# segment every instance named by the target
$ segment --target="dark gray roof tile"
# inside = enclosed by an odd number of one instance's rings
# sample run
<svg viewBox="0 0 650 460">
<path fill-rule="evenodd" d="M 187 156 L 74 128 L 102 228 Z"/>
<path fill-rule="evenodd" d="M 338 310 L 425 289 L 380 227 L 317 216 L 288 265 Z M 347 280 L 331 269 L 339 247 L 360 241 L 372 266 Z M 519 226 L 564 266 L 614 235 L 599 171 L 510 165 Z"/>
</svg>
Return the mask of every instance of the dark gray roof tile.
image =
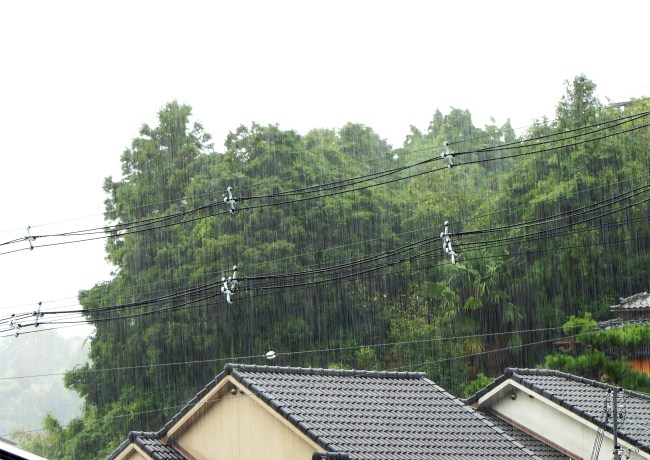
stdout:
<svg viewBox="0 0 650 460">
<path fill-rule="evenodd" d="M 468 405 L 476 402 L 483 396 L 509 378 L 589 421 L 612 432 L 611 419 L 605 422 L 604 411 L 606 399 L 611 399 L 611 392 L 615 387 L 604 383 L 554 370 L 528 369 L 507 369 L 505 373 L 489 385 L 465 401 Z M 625 417 L 619 428 L 619 434 L 621 438 L 650 453 L 650 432 L 647 428 L 650 424 L 650 397 L 644 394 L 622 389 L 619 393 L 619 410 L 621 414 L 625 413 Z"/>
<path fill-rule="evenodd" d="M 423 459 L 452 455 L 457 458 L 534 458 L 532 454 L 500 430 L 496 430 L 480 415 L 427 379 L 423 373 L 404 373 L 314 369 L 307 371 L 302 369 L 228 364 L 225 369 L 255 394 L 274 407 L 292 423 L 306 428 L 305 433 L 327 450 L 348 453 L 352 459 Z"/>
<path fill-rule="evenodd" d="M 110 460 L 115 458 L 132 443 L 136 445 L 140 448 L 153 460 L 186 460 L 186 458 L 171 446 L 164 444 L 160 438 L 159 433 L 147 432 L 140 432 L 134 431 L 129 433 L 128 439 L 117 448 L 107 459 Z"/>
<path fill-rule="evenodd" d="M 539 458 L 524 443 L 505 433 L 493 423 L 427 379 L 424 373 L 316 369 L 228 364 L 221 373 L 201 391 L 157 433 L 133 433 L 133 442 L 140 442 L 154 458 L 165 460 L 179 460 L 183 458 L 178 452 L 161 441 L 169 429 L 175 424 L 227 375 L 231 375 L 327 451 L 348 453 L 351 460 L 394 460 L 440 458 L 444 456 L 472 459 L 524 459 Z M 114 452 L 115 456 L 127 446 L 126 442 Z"/>
<path fill-rule="evenodd" d="M 137 437 L 135 443 L 140 447 L 154 460 L 186 460 L 184 456 L 182 455 L 172 447 L 165 444 L 159 439 L 152 438 Z"/>
</svg>

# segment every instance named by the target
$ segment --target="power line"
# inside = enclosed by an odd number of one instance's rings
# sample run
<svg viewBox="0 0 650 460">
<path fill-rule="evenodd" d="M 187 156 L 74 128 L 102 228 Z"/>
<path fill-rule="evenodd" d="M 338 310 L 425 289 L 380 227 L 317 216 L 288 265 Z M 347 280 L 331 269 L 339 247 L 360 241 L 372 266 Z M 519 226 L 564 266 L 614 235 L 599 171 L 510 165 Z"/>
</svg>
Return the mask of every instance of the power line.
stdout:
<svg viewBox="0 0 650 460">
<path fill-rule="evenodd" d="M 360 185 L 372 180 L 393 175 L 399 172 L 435 161 L 442 160 L 438 156 L 410 165 L 324 184 L 272 194 L 236 198 L 240 201 L 274 198 L 304 194 L 318 193 L 314 195 L 290 200 L 278 201 L 239 208 L 242 210 L 289 204 L 334 196 L 344 193 L 355 192 L 412 178 L 446 169 L 445 167 L 437 168 L 370 184 Z M 44 247 L 88 241 L 95 239 L 121 237 L 129 233 L 136 233 L 165 228 L 223 214 L 228 214 L 229 212 L 214 213 L 209 210 L 225 203 L 220 201 L 215 202 L 195 208 L 168 215 L 152 217 L 133 222 L 53 234 L 35 235 L 29 238 L 34 240 L 50 237 L 75 237 L 102 234 L 99 236 L 58 243 L 38 245 Z M 581 137 L 637 120 L 650 114 L 650 112 L 621 117 L 616 120 L 577 128 L 564 132 L 541 136 L 523 141 L 491 147 L 449 154 L 454 157 L 468 154 L 513 148 L 521 149 L 532 142 L 542 140 L 542 144 L 549 142 L 559 142 L 545 140 L 549 137 L 573 133 L 593 128 L 588 132 L 566 137 L 559 139 L 565 141 Z M 580 145 L 648 127 L 649 123 L 615 133 L 562 145 L 504 156 L 469 161 L 461 164 L 471 164 L 517 157 Z M 0 246 L 19 243 L 25 239 L 16 238 L 0 244 Z M 23 251 L 27 248 L 1 252 L 2 255 Z M 206 214 L 186 219 L 183 217 L 196 213 L 205 212 Z M 345 187 L 354 187 L 349 189 L 322 193 L 330 190 L 335 190 Z M 613 124 L 603 127 L 607 123 Z"/>
<path fill-rule="evenodd" d="M 408 235 L 413 234 L 430 233 L 435 234 L 439 230 L 441 224 L 437 225 L 421 228 L 385 237 L 381 237 L 363 240 L 348 244 L 329 247 L 321 250 L 306 252 L 276 259 L 272 259 L 252 264 L 248 264 L 246 268 L 251 268 L 263 265 L 275 263 L 293 259 L 305 258 L 316 253 L 325 253 L 329 251 L 341 250 L 378 241 L 389 239 L 395 237 L 400 239 Z M 583 189 L 574 191 L 569 193 L 560 194 L 554 197 L 536 201 L 537 205 L 544 203 L 553 202 L 560 199 L 582 194 L 609 187 L 617 186 L 642 179 L 647 180 L 647 175 L 644 175 L 628 178 Z M 530 206 L 530 203 L 517 206 L 505 209 L 501 209 L 488 213 L 477 214 L 466 220 L 468 222 L 482 219 L 497 214 L 503 214 L 512 212 L 512 211 Z M 112 291 L 123 292 L 132 291 L 137 288 L 169 283 L 172 281 L 178 281 L 179 277 L 172 280 L 162 280 L 154 282 L 135 285 L 119 288 L 112 286 Z M 37 302 L 31 302 L 18 305 L 0 307 L 0 310 L 8 310 L 34 306 Z M 77 296 L 60 299 L 44 300 L 40 303 L 45 304 L 68 300 L 77 299 Z M 203 275 L 203 277 L 221 276 L 225 270 L 220 270 L 215 272 L 209 272 Z M 164 292 L 170 289 L 151 292 L 155 294 Z M 58 308 L 71 308 L 63 306 Z"/>
<path fill-rule="evenodd" d="M 350 347 L 341 347 L 313 350 L 306 350 L 295 352 L 276 352 L 276 356 L 288 356 L 300 354 L 328 353 L 356 349 L 403 345 L 441 341 L 447 341 L 471 338 L 477 338 L 496 335 L 506 335 L 537 332 L 545 332 L 563 329 L 563 325 L 554 327 L 513 331 L 490 334 L 482 334 L 463 336 L 456 336 L 441 338 L 426 339 L 415 341 L 393 342 L 378 344 L 362 345 Z M 574 339 L 595 334 L 601 331 L 596 330 L 587 332 L 524 343 L 502 348 L 452 356 L 416 364 L 390 368 L 386 371 L 399 371 L 416 368 L 421 368 L 433 364 L 438 364 L 455 360 L 480 356 L 533 346 L 552 343 L 561 338 L 569 338 Z M 129 366 L 103 369 L 74 370 L 78 373 L 90 373 L 142 369 L 146 368 L 182 365 L 204 364 L 212 362 L 236 362 L 251 359 L 265 359 L 265 355 L 250 355 L 244 357 L 212 359 L 171 363 L 163 363 L 152 365 Z M 133 413 L 113 415 L 108 419 L 115 419 L 171 410 L 177 410 L 188 406 L 188 404 L 170 406 Z M 17 380 L 63 375 L 67 373 L 53 373 L 47 374 L 20 376 L 5 378 L 0 378 L 0 380 Z M 22 433 L 33 433 L 45 431 L 44 429 L 36 429 L 27 431 L 23 430 Z M 247 394 L 229 397 L 247 397 L 251 395 Z M 199 400 L 196 404 L 203 404 Z M 578 328 L 583 326 L 574 326 Z"/>
<path fill-rule="evenodd" d="M 283 289 L 294 288 L 300 286 L 306 286 L 325 283 L 333 281 L 340 281 L 345 278 L 357 276 L 365 272 L 354 272 L 328 280 L 306 281 L 289 284 L 286 283 L 273 285 L 257 286 L 258 290 Z M 351 264 L 346 264 L 342 265 L 316 269 L 309 272 L 303 271 L 299 273 L 294 273 L 275 275 L 272 276 L 278 278 L 285 278 L 289 277 L 313 275 L 320 273 L 326 273 L 335 270 L 340 270 L 350 268 Z M 462 243 L 466 245 L 466 249 L 470 249 L 472 244 L 477 245 L 483 245 L 489 247 L 489 243 L 493 246 L 497 243 L 512 242 L 516 241 L 522 237 L 513 236 L 499 241 L 485 241 Z M 403 262 L 405 260 L 410 260 L 430 254 L 433 251 L 429 251 L 411 256 L 407 258 L 392 262 L 384 266 L 372 267 L 366 271 L 375 271 L 384 269 L 388 266 Z M 398 254 L 401 252 L 386 252 L 388 253 L 378 255 L 377 258 L 363 259 L 355 263 L 357 264 L 366 263 L 383 258 L 393 256 Z M 620 211 L 620 209 L 611 212 L 588 218 L 580 222 L 572 222 L 564 225 L 564 227 L 568 227 L 603 217 L 612 213 Z M 172 295 L 184 295 L 204 293 L 206 289 L 214 288 L 218 283 L 202 288 L 198 291 L 193 291 Z M 81 313 L 87 314 L 92 313 L 87 310 L 81 310 L 77 311 L 65 311 L 57 312 L 62 314 Z M 538 225 L 550 222 L 549 218 L 545 218 L 537 222 L 529 222 L 525 225 Z M 414 247 L 418 244 L 425 244 L 429 242 L 426 240 L 421 240 L 421 241 L 406 247 L 405 251 Z M 144 305 L 140 303 L 135 303 L 131 305 L 126 304 L 123 308 L 136 307 Z M 591 205 L 584 208 L 590 212 L 598 208 Z M 21 316 L 14 316 L 11 318 L 18 319 L 27 317 L 30 314 L 24 314 Z M 154 299 L 149 302 L 152 302 L 170 300 L 169 298 L 165 298 L 161 299 Z M 489 231 L 504 230 L 503 229 L 492 229 L 479 231 L 482 233 Z M 523 224 L 517 224 L 509 227 L 510 228 L 514 228 L 524 226 Z M 151 312 L 141 312 L 135 315 L 140 316 L 145 314 L 149 314 Z M 529 240 L 531 236 L 535 236 L 535 234 L 524 236 Z M 201 297 L 197 300 L 206 300 L 206 297 Z M 633 129 L 640 129 L 640 127 L 634 127 Z M 612 199 L 604 201 L 611 201 L 616 202 Z M 101 310 L 97 310 L 96 314 L 102 311 Z M 603 205 L 608 205 L 611 203 L 604 203 Z M 193 299 L 190 303 L 197 301 Z M 372 184 L 371 186 L 379 185 L 377 184 Z M 266 279 L 271 276 L 266 275 Z M 646 125 L 640 126 L 645 128 Z M 469 235 L 470 231 L 465 234 Z M 566 145 L 561 146 L 566 148 Z M 541 230 L 538 234 L 542 233 Z M 165 219 L 167 216 L 163 216 Z"/>
<path fill-rule="evenodd" d="M 74 323 L 88 322 L 89 323 L 111 321 L 119 319 L 133 318 L 161 312 L 176 310 L 217 296 L 219 291 L 205 294 L 216 289 L 220 283 L 212 283 L 207 285 L 193 287 L 161 297 L 119 305 L 84 309 L 71 311 L 42 312 L 47 315 L 58 314 L 84 314 L 87 318 L 75 321 Z M 410 256 L 392 260 L 381 265 L 347 273 L 345 272 L 324 279 L 286 282 L 271 284 L 254 285 L 241 289 L 255 292 L 279 290 L 286 291 L 296 288 L 335 283 L 348 279 L 355 278 L 368 273 L 383 270 L 391 266 L 410 260 L 414 260 L 439 251 L 439 249 L 429 249 Z M 285 279 L 337 272 L 360 265 L 366 265 L 371 262 L 398 255 L 432 241 L 427 238 L 396 249 L 351 262 L 301 272 L 283 273 L 273 276 L 265 275 L 261 276 L 241 277 L 242 280 Z M 97 318 L 88 319 L 89 315 L 129 308 L 138 307 L 197 295 L 201 295 L 172 306 L 115 317 Z M 460 247 L 468 251 L 474 247 L 486 249 L 507 243 L 536 241 L 532 237 L 546 234 L 549 230 L 541 230 L 531 234 L 503 238 L 495 240 L 461 243 Z M 585 207 L 581 207 L 579 215 L 584 213 L 586 208 L 593 211 L 647 191 L 649 186 L 643 186 L 607 200 Z M 625 210 L 650 200 L 648 198 L 611 211 L 556 227 L 554 237 L 561 236 L 561 230 Z M 14 321 L 31 316 L 30 312 L 11 316 Z M 40 324 L 54 324 L 52 321 L 40 321 Z M 549 219 L 543 223 L 551 222 L 556 219 Z M 60 320 L 56 324 L 66 324 Z"/>
<path fill-rule="evenodd" d="M 576 339 L 582 337 L 599 333 L 600 331 L 597 330 L 588 332 L 566 336 L 559 337 L 532 342 L 520 344 L 489 350 L 448 357 L 416 364 L 409 365 L 388 369 L 390 371 L 397 371 L 423 367 L 433 364 L 438 364 L 459 359 L 463 359 L 486 355 L 494 353 L 498 353 L 506 351 L 510 351 L 531 346 L 553 343 L 561 338 Z"/>
<path fill-rule="evenodd" d="M 561 212 L 557 214 L 532 220 L 494 228 L 457 232 L 453 232 L 448 235 L 453 236 L 463 236 L 478 235 L 499 232 L 506 230 L 520 229 L 552 223 L 571 217 L 575 217 L 616 204 L 623 202 L 630 198 L 646 193 L 650 190 L 650 183 L 638 187 L 634 189 L 609 198 L 574 209 Z"/>
<path fill-rule="evenodd" d="M 600 241 L 575 245 L 567 245 L 554 248 L 547 248 L 514 252 L 502 255 L 501 257 L 510 257 L 529 254 L 540 253 L 552 253 L 559 250 L 582 248 L 593 246 L 600 246 L 610 244 L 617 244 L 626 242 L 646 240 L 650 239 L 650 235 L 644 237 L 630 238 L 611 241 Z M 96 322 L 116 321 L 124 319 L 139 317 L 155 313 L 162 313 L 177 310 L 188 306 L 197 302 L 211 298 L 213 296 L 208 296 L 193 301 L 160 309 L 129 315 L 106 318 Z M 71 324 L 86 324 L 94 322 L 86 319 L 81 319 L 75 322 L 42 322 L 41 324 L 59 325 L 65 324 L 59 327 L 43 328 L 35 330 L 21 331 L 20 335 L 48 331 L 67 327 Z M 393 275 L 397 272 L 381 273 L 369 276 L 370 273 L 386 267 L 379 267 L 381 268 L 365 270 L 362 277 L 358 272 L 354 277 L 360 279 L 372 277 Z M 448 265 L 448 262 L 440 262 L 432 266 L 414 267 L 398 272 L 404 274 L 410 272 L 424 270 Z M 309 283 L 310 286 L 330 284 L 334 282 L 338 283 L 351 277 L 340 277 L 336 279 L 322 280 Z M 287 286 L 283 288 L 283 292 L 289 292 L 293 290 L 304 288 L 307 283 L 303 283 L 292 286 Z M 500 256 L 490 255 L 475 257 L 468 257 L 464 259 L 469 262 L 488 258 L 492 259 Z M 249 300 L 252 298 L 277 293 L 268 290 L 261 293 L 257 293 L 246 298 Z M 216 301 L 215 302 L 225 306 L 225 301 L 220 302 Z M 23 327 L 33 326 L 33 324 L 27 324 Z M 11 335 L 5 335 L 0 337 L 11 337 Z M 0 332 L 6 332 L 10 329 L 6 329 Z"/>
<path fill-rule="evenodd" d="M 364 348 L 378 348 L 426 343 L 487 337 L 497 335 L 504 335 L 530 333 L 545 332 L 556 330 L 561 330 L 564 326 L 555 326 L 551 327 L 490 333 L 440 337 L 427 339 L 404 341 L 397 341 L 349 346 L 324 348 L 309 350 L 276 351 L 276 356 L 291 356 L 307 354 L 315 354 L 357 350 Z M 71 372 L 82 374 L 135 370 L 165 367 L 193 365 L 199 365 L 217 362 L 235 362 L 259 358 L 265 358 L 265 354 L 250 355 L 220 358 L 212 358 L 200 360 L 190 360 L 164 363 L 150 364 L 93 369 L 78 369 L 66 372 L 58 372 L 7 377 L 0 377 L 0 381 L 7 380 L 20 380 L 32 378 L 37 378 L 57 376 L 63 376 Z"/>
<path fill-rule="evenodd" d="M 125 211 L 131 211 L 156 206 L 187 202 L 191 199 L 214 195 L 209 192 L 207 193 L 190 195 L 175 199 L 148 203 L 135 207 L 123 209 Z M 283 182 L 300 177 L 304 177 L 305 173 L 263 181 L 259 181 L 252 184 L 239 186 L 240 189 L 249 189 L 258 188 L 263 185 L 271 183 Z M 351 161 L 338 167 L 322 170 L 325 172 L 330 171 L 345 170 L 352 164 L 367 164 L 388 159 L 388 157 L 361 161 Z M 78 217 L 74 217 L 60 221 L 34 225 L 31 226 L 35 228 L 87 219 L 88 218 L 101 216 L 103 214 L 96 214 Z M 484 138 L 492 138 L 492 134 L 484 134 L 460 140 L 454 141 L 450 141 L 448 145 L 455 145 L 468 142 L 471 143 Z M 428 146 L 421 148 L 399 149 L 402 155 L 412 154 L 437 149 L 437 147 Z M 618 120 L 624 120 L 639 116 L 643 116 L 648 112 L 639 112 L 641 113 L 632 114 L 610 120 L 604 120 L 596 125 L 616 122 Z M 499 129 L 499 132 L 513 132 L 519 129 L 528 128 L 536 125 L 533 124 L 507 130 Z M 557 118 L 554 123 L 561 121 L 576 119 L 580 115 Z M 602 113 L 607 114 L 611 112 L 611 106 L 602 107 L 596 114 Z M 480 151 L 495 149 L 500 149 L 500 145 L 478 149 Z M 532 139 L 543 139 L 549 136 L 555 136 L 562 133 L 538 136 Z M 1 230 L 0 234 L 16 231 L 20 231 L 20 227 L 10 230 Z M 643 102 L 646 99 L 639 99 L 628 103 L 631 105 Z M 571 129 L 569 132 L 585 129 L 589 126 Z M 514 145 L 518 143 L 527 142 L 527 139 L 515 142 L 511 144 Z M 95 228 L 101 230 L 104 226 Z M 510 144 L 501 144 L 505 146 Z"/>
</svg>

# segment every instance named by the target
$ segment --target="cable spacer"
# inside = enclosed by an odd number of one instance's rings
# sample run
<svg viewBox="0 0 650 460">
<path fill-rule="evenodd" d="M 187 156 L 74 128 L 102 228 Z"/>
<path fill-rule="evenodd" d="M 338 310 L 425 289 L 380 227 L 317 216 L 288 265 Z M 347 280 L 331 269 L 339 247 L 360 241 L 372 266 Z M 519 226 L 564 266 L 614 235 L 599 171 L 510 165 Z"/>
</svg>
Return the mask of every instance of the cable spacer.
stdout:
<svg viewBox="0 0 650 460">
<path fill-rule="evenodd" d="M 223 194 L 223 200 L 230 208 L 230 212 L 231 214 L 235 213 L 236 209 L 237 198 L 233 196 L 233 188 L 229 185 L 226 190 Z"/>
<path fill-rule="evenodd" d="M 227 303 L 232 304 L 231 298 L 232 292 L 225 277 L 222 277 L 223 286 L 221 288 L 221 292 L 225 295 Z"/>
<path fill-rule="evenodd" d="M 456 264 L 456 258 L 458 255 L 452 248 L 451 240 L 449 232 L 449 222 L 445 220 L 444 225 L 444 231 L 440 235 L 441 240 L 442 238 L 443 244 L 443 251 L 450 256 L 451 262 L 452 264 Z"/>
<path fill-rule="evenodd" d="M 37 317 L 36 318 L 34 326 L 37 327 L 39 326 L 39 318 L 43 317 L 44 314 L 41 311 L 42 302 L 40 301 L 39 300 L 37 310 L 33 312 L 33 316 Z"/>
<path fill-rule="evenodd" d="M 11 326 L 14 331 L 15 337 L 18 337 L 19 334 L 18 329 L 22 326 L 17 322 L 15 318 L 15 314 L 13 314 L 11 315 L 12 319 L 10 323 L 10 328 Z"/>
<path fill-rule="evenodd" d="M 36 236 L 32 236 L 30 230 L 31 226 L 27 226 L 27 234 L 28 234 L 25 238 L 28 242 L 30 251 L 34 249 L 32 242 L 36 240 L 37 237 Z"/>
<path fill-rule="evenodd" d="M 228 279 L 229 285 L 231 292 L 234 292 L 237 288 L 239 282 L 237 278 L 237 266 L 233 266 L 233 274 Z"/>
<path fill-rule="evenodd" d="M 443 144 L 444 146 L 444 150 L 441 155 L 442 158 L 446 161 L 448 169 L 454 166 L 452 161 L 453 155 L 454 154 L 449 151 L 448 143 L 446 140 Z"/>
</svg>

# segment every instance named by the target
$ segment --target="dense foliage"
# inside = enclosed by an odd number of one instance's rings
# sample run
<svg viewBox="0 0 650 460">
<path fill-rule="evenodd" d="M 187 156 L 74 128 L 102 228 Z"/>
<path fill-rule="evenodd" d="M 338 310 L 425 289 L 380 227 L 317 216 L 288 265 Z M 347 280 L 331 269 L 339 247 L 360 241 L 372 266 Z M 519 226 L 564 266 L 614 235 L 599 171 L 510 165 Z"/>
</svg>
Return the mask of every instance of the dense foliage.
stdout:
<svg viewBox="0 0 650 460">
<path fill-rule="evenodd" d="M 564 344 L 559 350 L 546 356 L 545 367 L 579 375 L 613 384 L 635 391 L 650 392 L 650 376 L 639 370 L 635 370 L 631 362 L 635 360 L 641 362 L 648 362 L 650 358 L 650 325 L 645 323 L 627 322 L 622 319 L 613 323 L 609 322 L 599 325 L 592 317 L 588 311 L 582 316 L 572 316 L 562 328 L 569 339 L 565 339 Z"/>
<path fill-rule="evenodd" d="M 436 111 L 425 133 L 413 127 L 402 147 L 394 149 L 369 127 L 351 123 L 337 130 L 315 129 L 303 135 L 274 126 L 241 126 L 227 136 L 224 152 L 216 152 L 200 124 L 191 122 L 191 108 L 173 102 L 160 109 L 157 127 L 145 126 L 122 156 L 122 178 L 105 180 L 107 221 L 120 224 L 106 244 L 107 257 L 115 266 L 114 279 L 81 293 L 80 299 L 97 330 L 91 340 L 91 364 L 68 372 L 65 384 L 85 397 L 84 416 L 63 428 L 48 419 L 48 435 L 31 439 L 31 446 L 48 454 L 44 437 L 51 436 L 59 458 L 101 457 L 111 452 L 130 430 L 156 430 L 231 360 L 264 364 L 267 349 L 279 353 L 275 364 L 426 371 L 439 385 L 460 396 L 474 377 L 496 376 L 507 366 L 533 366 L 543 361 L 567 316 L 587 310 L 599 318 L 614 298 L 646 289 L 650 266 L 646 246 L 649 235 L 647 194 L 606 201 L 647 182 L 649 169 L 647 128 L 624 131 L 634 124 L 611 127 L 608 121 L 649 110 L 642 102 L 620 107 L 603 106 L 593 95 L 595 85 L 582 75 L 567 84 L 567 93 L 558 104 L 556 121 L 541 120 L 518 139 L 510 124 L 474 127 L 469 111 L 453 109 L 446 115 Z M 452 266 L 439 238 L 447 219 L 460 263 Z M 232 275 L 236 264 L 240 281 L 229 304 L 221 291 L 221 279 Z M 221 196 L 229 185 L 238 199 L 234 214 Z M 446 141 L 453 158 L 449 169 L 441 155 Z M 139 304 L 143 299 L 157 299 L 155 303 Z"/>
</svg>

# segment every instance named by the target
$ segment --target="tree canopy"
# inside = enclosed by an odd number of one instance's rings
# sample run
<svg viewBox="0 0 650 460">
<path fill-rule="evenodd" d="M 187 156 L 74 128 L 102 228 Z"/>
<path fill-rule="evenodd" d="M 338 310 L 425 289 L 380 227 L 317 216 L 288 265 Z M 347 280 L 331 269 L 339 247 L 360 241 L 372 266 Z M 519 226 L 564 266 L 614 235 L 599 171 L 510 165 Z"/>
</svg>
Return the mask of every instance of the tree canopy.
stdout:
<svg viewBox="0 0 650 460">
<path fill-rule="evenodd" d="M 91 339 L 90 363 L 70 371 L 64 382 L 85 398 L 84 415 L 64 428 L 49 419 L 47 429 L 57 442 L 61 459 L 108 455 L 130 430 L 156 430 L 231 360 L 265 364 L 264 352 L 275 349 L 279 365 L 425 370 L 439 385 L 460 396 L 476 376 L 482 382 L 501 373 L 506 366 L 534 366 L 543 361 L 568 316 L 587 311 L 601 319 L 610 300 L 645 289 L 650 269 L 646 247 L 650 230 L 646 183 L 648 174 L 647 102 L 639 101 L 618 108 L 604 105 L 594 97 L 595 84 L 582 75 L 567 83 L 567 91 L 558 104 L 556 121 L 541 120 L 518 136 L 509 124 L 474 127 L 469 111 L 453 108 L 446 114 L 436 111 L 425 133 L 413 127 L 402 146 L 394 149 L 368 126 L 350 123 L 338 129 L 313 129 L 304 135 L 272 125 L 239 126 L 227 136 L 222 153 L 215 151 L 209 135 L 192 118 L 191 107 L 172 102 L 160 109 L 157 127 L 142 126 L 139 136 L 122 155 L 122 178 L 106 178 L 106 220 L 113 225 L 106 246 L 107 258 L 115 265 L 114 278 L 80 293 L 80 300 L 96 330 Z M 443 248 L 444 221 L 459 262 L 453 265 Z M 48 452 L 38 437 L 29 441 L 43 453 Z"/>
</svg>

